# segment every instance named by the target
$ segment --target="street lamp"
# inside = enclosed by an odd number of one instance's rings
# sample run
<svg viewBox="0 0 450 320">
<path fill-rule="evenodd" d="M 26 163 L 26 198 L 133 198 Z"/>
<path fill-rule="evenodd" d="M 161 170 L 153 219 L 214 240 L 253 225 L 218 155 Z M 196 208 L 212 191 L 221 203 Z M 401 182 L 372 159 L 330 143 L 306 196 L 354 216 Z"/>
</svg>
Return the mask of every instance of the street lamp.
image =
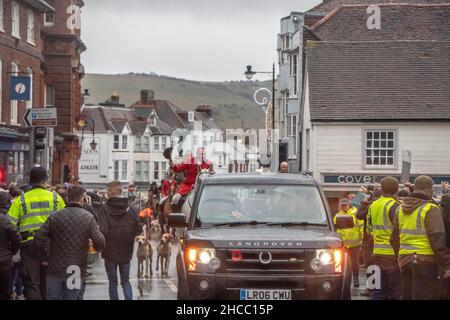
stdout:
<svg viewBox="0 0 450 320">
<path fill-rule="evenodd" d="M 247 66 L 247 72 L 246 70 L 245 75 L 247 79 L 247 80 L 251 80 L 256 73 L 257 72 L 253 72 L 252 70 L 252 66 L 250 65 Z"/>
<path fill-rule="evenodd" d="M 96 142 L 94 138 L 90 144 L 91 149 L 94 151 L 95 151 L 98 144 Z"/>
<path fill-rule="evenodd" d="M 92 117 L 86 115 L 82 115 L 78 117 L 77 122 L 79 126 L 79 127 L 83 128 L 82 133 L 82 141 L 84 136 L 84 131 L 87 125 L 87 121 L 85 120 L 89 119 L 91 122 L 91 129 L 93 138 L 91 143 L 90 144 L 91 150 L 95 151 L 98 145 L 95 140 L 95 123 Z"/>
<path fill-rule="evenodd" d="M 248 80 L 251 80 L 255 74 L 272 74 L 272 151 L 270 156 L 274 156 L 276 154 L 275 145 L 275 91 L 276 93 L 275 86 L 275 63 L 273 63 L 273 67 L 271 72 L 269 71 L 254 71 L 253 72 L 251 64 L 246 67 L 247 69 L 244 73 L 244 74 Z M 274 173 L 276 171 L 277 171 L 274 158 L 271 158 L 272 165 Z"/>
</svg>

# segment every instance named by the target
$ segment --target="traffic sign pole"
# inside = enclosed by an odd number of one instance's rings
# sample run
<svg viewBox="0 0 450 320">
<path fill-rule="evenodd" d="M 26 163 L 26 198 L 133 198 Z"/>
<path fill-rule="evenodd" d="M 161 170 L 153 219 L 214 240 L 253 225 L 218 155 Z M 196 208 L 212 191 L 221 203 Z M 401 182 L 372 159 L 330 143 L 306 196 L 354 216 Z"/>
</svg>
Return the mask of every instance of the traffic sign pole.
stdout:
<svg viewBox="0 0 450 320">
<path fill-rule="evenodd" d="M 29 145 L 29 170 L 32 171 L 30 170 L 34 167 L 35 157 L 35 128 L 31 127 L 29 129 L 29 140 L 30 138 Z"/>
</svg>

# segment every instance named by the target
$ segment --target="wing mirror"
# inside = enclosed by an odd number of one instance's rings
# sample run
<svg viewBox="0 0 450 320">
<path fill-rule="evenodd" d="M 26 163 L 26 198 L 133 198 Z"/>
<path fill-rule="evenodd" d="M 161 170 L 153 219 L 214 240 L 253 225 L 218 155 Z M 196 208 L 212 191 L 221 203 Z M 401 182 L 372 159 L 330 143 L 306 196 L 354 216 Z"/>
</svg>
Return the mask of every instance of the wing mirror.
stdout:
<svg viewBox="0 0 450 320">
<path fill-rule="evenodd" d="M 349 216 L 340 216 L 336 217 L 336 229 L 349 229 L 354 228 L 354 221 L 353 216 L 347 215 Z"/>
<path fill-rule="evenodd" d="M 185 214 L 181 213 L 173 213 L 169 215 L 168 222 L 169 226 L 176 228 L 183 228 L 187 227 L 186 216 Z"/>
</svg>

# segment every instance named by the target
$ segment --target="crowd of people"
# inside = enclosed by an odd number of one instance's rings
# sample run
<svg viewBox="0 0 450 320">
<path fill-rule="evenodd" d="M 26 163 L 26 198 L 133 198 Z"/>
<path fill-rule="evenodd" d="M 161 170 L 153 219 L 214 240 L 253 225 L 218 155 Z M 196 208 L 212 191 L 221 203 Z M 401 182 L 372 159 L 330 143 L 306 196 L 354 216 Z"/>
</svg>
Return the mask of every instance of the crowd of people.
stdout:
<svg viewBox="0 0 450 320">
<path fill-rule="evenodd" d="M 399 182 L 395 177 L 386 177 L 380 181 L 380 189 L 373 186 L 363 186 L 358 194 L 350 193 L 339 202 L 340 210 L 334 217 L 334 222 L 350 258 L 353 272 L 353 287 L 359 288 L 359 270 L 364 267 L 367 271 L 368 287 L 361 295 L 369 296 L 376 300 L 430 300 L 450 298 L 448 280 L 450 276 L 450 207 L 449 182 L 443 182 L 441 193 L 434 189 L 434 180 L 427 176 L 418 176 L 413 183 L 405 182 L 401 188 Z M 371 275 L 380 275 L 378 280 Z M 352 223 L 343 223 L 344 219 Z"/>
<path fill-rule="evenodd" d="M 170 175 L 158 186 L 155 182 L 150 186 L 148 201 L 142 205 L 142 199 L 137 199 L 131 194 L 125 198 L 121 182 L 115 181 L 108 183 L 106 193 L 96 192 L 87 192 L 81 186 L 67 185 L 50 186 L 48 171 L 41 167 L 35 167 L 30 171 L 29 184 L 20 187 L 14 184 L 0 187 L 0 300 L 39 300 L 43 299 L 56 300 L 83 300 L 86 284 L 88 256 L 90 252 L 99 252 L 104 260 L 105 269 L 109 282 L 109 295 L 111 300 L 119 300 L 118 288 L 119 278 L 125 300 L 133 300 L 132 287 L 129 280 L 131 263 L 136 237 L 141 235 L 148 236 L 149 221 L 158 218 L 157 207 L 153 201 L 156 194 L 161 200 L 160 206 L 168 197 L 170 188 L 174 190 L 172 204 L 177 205 L 192 189 L 200 172 L 205 171 L 212 172 L 212 163 L 205 158 L 205 148 L 199 148 L 197 158 L 189 154 L 181 165 L 170 162 Z M 175 174 L 180 174 L 184 177 L 177 182 Z"/>
<path fill-rule="evenodd" d="M 95 192 L 88 192 L 79 186 L 70 185 L 50 186 L 48 173 L 43 167 L 34 167 L 30 173 L 30 184 L 20 187 L 13 185 L 0 189 L 0 300 L 83 300 L 86 283 L 88 254 L 93 250 L 100 252 L 105 264 L 105 269 L 109 282 L 109 294 L 111 300 L 118 300 L 118 271 L 125 299 L 131 300 L 133 296 L 132 289 L 129 279 L 131 262 L 134 248 L 135 237 L 141 234 L 143 225 L 136 210 L 127 197 L 123 197 L 122 183 L 116 181 L 108 184 L 106 194 Z"/>
</svg>

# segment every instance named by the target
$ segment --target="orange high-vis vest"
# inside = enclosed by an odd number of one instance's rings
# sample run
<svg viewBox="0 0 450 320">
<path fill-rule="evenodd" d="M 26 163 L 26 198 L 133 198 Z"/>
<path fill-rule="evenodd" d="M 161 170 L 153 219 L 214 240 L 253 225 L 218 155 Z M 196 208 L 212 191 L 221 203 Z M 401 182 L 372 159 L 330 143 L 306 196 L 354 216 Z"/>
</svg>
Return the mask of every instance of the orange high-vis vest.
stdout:
<svg viewBox="0 0 450 320">
<path fill-rule="evenodd" d="M 142 218 L 152 218 L 153 216 L 153 209 L 151 208 L 147 208 L 143 210 L 139 213 L 139 217 Z"/>
</svg>

